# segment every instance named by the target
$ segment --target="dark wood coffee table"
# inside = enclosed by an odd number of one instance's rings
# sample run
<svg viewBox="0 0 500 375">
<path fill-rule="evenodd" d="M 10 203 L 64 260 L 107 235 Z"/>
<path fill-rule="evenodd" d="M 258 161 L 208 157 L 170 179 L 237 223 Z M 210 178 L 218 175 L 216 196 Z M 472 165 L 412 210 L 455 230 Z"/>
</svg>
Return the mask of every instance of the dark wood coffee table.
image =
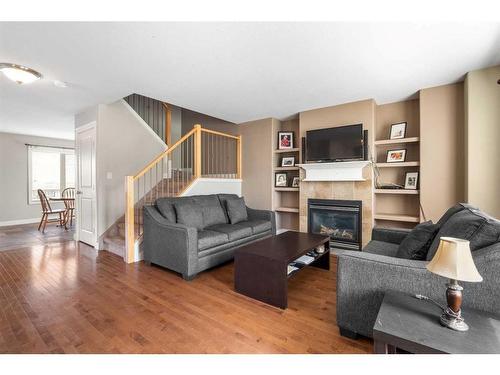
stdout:
<svg viewBox="0 0 500 375">
<path fill-rule="evenodd" d="M 439 320 L 442 311 L 439 307 L 427 301 L 419 300 L 410 295 L 396 292 L 389 292 L 385 294 L 373 329 L 374 353 L 390 354 L 397 353 L 399 348 L 407 352 L 423 354 L 440 353 L 471 354 L 500 353 L 500 320 L 492 314 L 472 309 L 462 308 L 462 314 L 469 326 L 469 330 L 465 332 L 454 331 L 440 325 Z"/>
<path fill-rule="evenodd" d="M 316 256 L 314 261 L 308 265 L 328 270 L 330 266 L 329 247 L 329 236 L 289 231 L 242 247 L 235 251 L 235 288 L 237 292 L 258 300 L 283 309 L 287 308 L 288 279 L 304 268 L 304 267 L 288 275 L 288 264 L 303 255 L 321 245 L 325 245 L 325 252 Z"/>
</svg>

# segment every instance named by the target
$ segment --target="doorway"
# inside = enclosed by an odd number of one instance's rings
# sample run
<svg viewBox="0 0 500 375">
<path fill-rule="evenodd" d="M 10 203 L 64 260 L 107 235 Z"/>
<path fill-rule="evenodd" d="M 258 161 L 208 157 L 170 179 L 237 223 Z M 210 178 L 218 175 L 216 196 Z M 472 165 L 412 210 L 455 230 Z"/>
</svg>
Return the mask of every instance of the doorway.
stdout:
<svg viewBox="0 0 500 375">
<path fill-rule="evenodd" d="M 97 246 L 97 216 L 96 193 L 96 123 L 93 122 L 76 129 L 76 141 L 75 145 L 77 174 L 76 189 L 76 202 L 77 224 L 76 239 L 95 247 Z"/>
</svg>

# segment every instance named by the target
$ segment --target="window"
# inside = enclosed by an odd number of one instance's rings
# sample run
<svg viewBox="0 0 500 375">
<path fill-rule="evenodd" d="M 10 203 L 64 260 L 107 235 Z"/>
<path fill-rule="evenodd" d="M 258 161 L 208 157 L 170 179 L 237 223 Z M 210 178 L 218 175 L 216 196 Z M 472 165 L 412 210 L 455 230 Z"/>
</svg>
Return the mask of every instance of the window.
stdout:
<svg viewBox="0 0 500 375">
<path fill-rule="evenodd" d="M 55 197 L 60 196 L 63 190 L 68 187 L 75 187 L 75 157 L 73 149 L 64 149 L 51 147 L 33 146 L 28 146 L 28 174 L 29 178 L 28 197 L 29 204 L 34 204 L 39 202 L 37 190 L 42 189 L 48 197 Z"/>
</svg>

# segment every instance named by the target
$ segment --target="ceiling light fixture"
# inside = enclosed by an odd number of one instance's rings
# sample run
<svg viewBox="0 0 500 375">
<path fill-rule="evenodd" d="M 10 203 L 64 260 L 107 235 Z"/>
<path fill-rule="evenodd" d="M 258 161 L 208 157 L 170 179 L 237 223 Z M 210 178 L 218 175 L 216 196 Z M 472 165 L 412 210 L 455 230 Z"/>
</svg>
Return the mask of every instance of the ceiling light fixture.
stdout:
<svg viewBox="0 0 500 375">
<path fill-rule="evenodd" d="M 28 84 L 40 79 L 42 76 L 40 73 L 30 68 L 15 64 L 9 63 L 0 63 L 0 71 L 9 79 L 19 84 Z"/>
</svg>

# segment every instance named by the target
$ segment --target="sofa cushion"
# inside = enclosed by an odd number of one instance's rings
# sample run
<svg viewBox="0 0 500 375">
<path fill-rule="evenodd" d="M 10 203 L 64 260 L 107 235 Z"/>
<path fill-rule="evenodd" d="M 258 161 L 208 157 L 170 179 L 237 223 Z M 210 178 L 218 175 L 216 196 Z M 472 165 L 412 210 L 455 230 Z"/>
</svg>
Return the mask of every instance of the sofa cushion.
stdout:
<svg viewBox="0 0 500 375">
<path fill-rule="evenodd" d="M 243 223 L 248 223 L 251 225 L 253 234 L 255 234 L 262 233 L 266 231 L 270 231 L 272 228 L 271 221 L 265 220 L 255 220 L 251 221 L 247 221 Z"/>
<path fill-rule="evenodd" d="M 164 217 L 169 221 L 173 223 L 176 223 L 176 214 L 171 199 L 167 198 L 160 198 L 156 200 L 156 206 L 158 210 L 162 215 Z"/>
<path fill-rule="evenodd" d="M 226 218 L 226 223 L 230 223 L 229 217 L 227 213 L 227 207 L 226 203 L 227 199 L 239 198 L 238 197 L 238 195 L 234 194 L 219 194 L 217 195 L 222 207 L 223 207 Z"/>
<path fill-rule="evenodd" d="M 252 235 L 252 229 L 251 225 L 246 222 L 242 222 L 237 224 L 220 224 L 211 226 L 206 228 L 208 230 L 224 233 L 229 237 L 229 241 L 233 241 L 244 238 L 244 237 L 248 237 Z"/>
<path fill-rule="evenodd" d="M 500 221 L 490 216 L 471 206 L 465 205 L 463 209 L 451 216 L 441 227 L 436 235 L 427 255 L 426 260 L 431 260 L 434 256 L 440 243 L 440 238 L 444 236 L 449 237 L 453 237 L 468 240 L 470 241 L 470 250 L 474 251 L 500 241 Z"/>
<path fill-rule="evenodd" d="M 189 196 L 184 197 L 167 197 L 159 198 L 154 202 L 159 212 L 167 219 L 171 222 L 176 223 L 177 219 L 176 213 L 174 205 L 177 202 L 194 202 L 193 197 Z"/>
<path fill-rule="evenodd" d="M 460 211 L 461 211 L 466 208 L 472 208 L 477 209 L 477 208 L 465 203 L 459 203 L 447 210 L 443 216 L 438 220 L 437 224 L 441 227 L 450 218 L 455 214 Z"/>
<path fill-rule="evenodd" d="M 399 246 L 396 256 L 398 258 L 418 260 L 425 260 L 430 247 L 439 228 L 439 224 L 435 224 L 431 221 L 427 221 L 419 224 L 405 237 Z"/>
<path fill-rule="evenodd" d="M 198 228 L 196 229 L 201 230 L 204 228 L 202 208 L 198 205 L 192 201 L 187 201 L 179 200 L 174 203 L 177 219 L 177 223 L 179 223 L 191 227 Z"/>
<path fill-rule="evenodd" d="M 206 249 L 214 247 L 229 242 L 229 239 L 227 234 L 210 230 L 202 230 L 198 232 L 198 251 L 202 251 Z"/>
<path fill-rule="evenodd" d="M 372 240 L 363 248 L 363 252 L 393 257 L 395 256 L 398 250 L 398 244 L 382 241 Z"/>
<path fill-rule="evenodd" d="M 230 224 L 236 224 L 240 222 L 245 221 L 248 219 L 247 211 L 245 203 L 243 196 L 242 198 L 232 198 L 226 200 L 227 210 L 228 215 L 230 220 Z"/>
<path fill-rule="evenodd" d="M 192 197 L 193 201 L 201 207 L 202 211 L 203 219 L 203 223 L 204 227 L 206 227 L 218 224 L 222 224 L 226 223 L 226 216 L 223 208 L 217 196 L 218 195 L 203 195 L 201 196 L 196 196 Z"/>
</svg>

